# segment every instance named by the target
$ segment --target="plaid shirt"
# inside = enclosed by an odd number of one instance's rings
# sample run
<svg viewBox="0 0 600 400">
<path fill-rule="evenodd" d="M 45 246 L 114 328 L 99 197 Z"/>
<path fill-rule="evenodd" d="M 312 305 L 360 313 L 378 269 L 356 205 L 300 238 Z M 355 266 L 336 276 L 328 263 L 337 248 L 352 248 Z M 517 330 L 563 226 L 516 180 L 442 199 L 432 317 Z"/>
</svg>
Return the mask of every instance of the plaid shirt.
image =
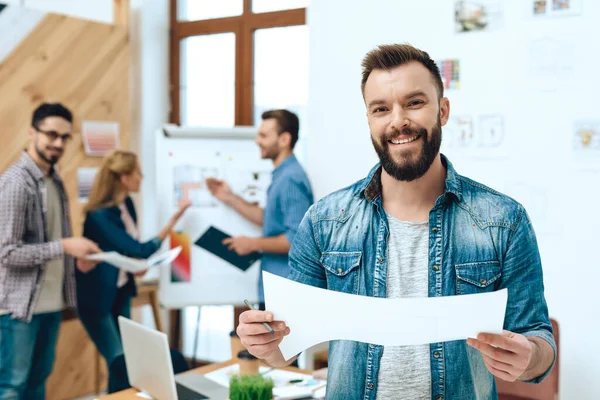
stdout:
<svg viewBox="0 0 600 400">
<path fill-rule="evenodd" d="M 63 292 L 66 304 L 73 308 L 76 304 L 74 262 L 73 258 L 63 253 L 61 241 L 48 242 L 48 234 L 45 221 L 46 215 L 46 190 L 44 182 L 45 175 L 25 151 L 20 160 L 7 169 L 0 177 L 0 308 L 11 312 L 14 318 L 25 321 L 30 321 L 40 294 L 46 270 L 46 265 L 50 260 L 64 256 L 65 264 L 65 272 Z M 62 199 L 62 230 L 64 238 L 71 236 L 68 202 L 62 181 L 56 173 L 51 176 L 57 185 Z"/>
</svg>

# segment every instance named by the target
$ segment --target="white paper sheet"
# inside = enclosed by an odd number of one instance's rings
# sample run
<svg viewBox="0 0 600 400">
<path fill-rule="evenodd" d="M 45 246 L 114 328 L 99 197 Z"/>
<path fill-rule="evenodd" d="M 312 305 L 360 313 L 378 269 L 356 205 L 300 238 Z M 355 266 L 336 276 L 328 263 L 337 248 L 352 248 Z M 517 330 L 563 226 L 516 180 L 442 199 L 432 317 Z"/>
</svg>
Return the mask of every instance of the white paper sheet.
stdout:
<svg viewBox="0 0 600 400">
<path fill-rule="evenodd" d="M 347 294 L 318 288 L 298 283 L 263 271 L 264 293 L 267 310 L 273 312 L 275 319 L 285 321 L 292 331 L 282 342 L 279 347 L 286 360 L 316 344 L 332 340 L 350 340 L 386 346 L 415 345 L 467 339 L 482 332 L 502 333 L 508 294 L 507 288 L 494 292 L 471 295 L 450 296 L 431 298 L 411 298 L 393 299 L 377 298 Z"/>
<path fill-rule="evenodd" d="M 126 271 L 134 273 L 142 271 L 154 266 L 170 264 L 173 260 L 175 260 L 181 251 L 182 247 L 179 246 L 175 248 L 153 256 L 145 260 L 136 259 L 124 256 L 116 252 L 107 252 L 94 254 L 87 257 L 88 260 L 101 261 L 106 262 Z"/>
</svg>

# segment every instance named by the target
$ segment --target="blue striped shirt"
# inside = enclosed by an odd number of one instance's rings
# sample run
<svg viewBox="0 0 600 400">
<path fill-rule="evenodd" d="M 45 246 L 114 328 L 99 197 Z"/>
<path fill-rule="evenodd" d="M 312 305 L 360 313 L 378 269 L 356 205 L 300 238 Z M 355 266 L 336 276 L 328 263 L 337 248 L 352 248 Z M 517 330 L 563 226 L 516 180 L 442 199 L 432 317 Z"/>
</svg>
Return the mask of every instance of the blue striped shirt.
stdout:
<svg viewBox="0 0 600 400">
<path fill-rule="evenodd" d="M 293 154 L 282 162 L 272 173 L 272 181 L 267 192 L 267 199 L 263 219 L 263 237 L 272 237 L 284 234 L 289 242 L 292 243 L 298 227 L 307 210 L 313 204 L 314 199 L 310 183 L 305 171 Z M 289 273 L 288 254 L 274 254 L 264 253 L 261 263 L 261 269 L 287 278 Z M 263 292 L 262 273 L 259 280 L 259 301 L 264 302 Z"/>
</svg>

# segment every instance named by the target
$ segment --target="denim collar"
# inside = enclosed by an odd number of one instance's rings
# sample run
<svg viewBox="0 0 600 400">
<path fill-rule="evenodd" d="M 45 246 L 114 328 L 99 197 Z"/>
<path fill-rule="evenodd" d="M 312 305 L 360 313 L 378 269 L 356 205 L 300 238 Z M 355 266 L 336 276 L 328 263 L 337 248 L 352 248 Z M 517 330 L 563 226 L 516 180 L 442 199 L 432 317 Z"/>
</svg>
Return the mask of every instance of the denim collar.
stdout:
<svg viewBox="0 0 600 400">
<path fill-rule="evenodd" d="M 373 202 L 379 197 L 381 196 L 382 189 L 381 182 L 382 165 L 379 163 L 373 167 L 366 178 L 361 185 L 359 189 L 359 193 L 364 195 L 368 201 Z M 446 193 L 451 193 L 460 201 L 462 201 L 462 192 L 461 181 L 452 164 L 445 155 L 441 154 L 442 163 L 447 170 L 447 174 L 445 183 Z"/>
</svg>

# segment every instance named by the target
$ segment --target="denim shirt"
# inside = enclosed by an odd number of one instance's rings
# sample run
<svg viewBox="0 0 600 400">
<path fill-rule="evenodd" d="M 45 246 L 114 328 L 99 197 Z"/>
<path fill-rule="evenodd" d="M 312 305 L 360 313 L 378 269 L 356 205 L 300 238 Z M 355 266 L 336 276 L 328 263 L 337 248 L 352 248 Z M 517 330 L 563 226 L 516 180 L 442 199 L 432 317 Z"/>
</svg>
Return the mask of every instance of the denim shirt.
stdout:
<svg viewBox="0 0 600 400">
<path fill-rule="evenodd" d="M 267 201 L 264 211 L 262 232 L 264 237 L 272 237 L 284 234 L 289 243 L 293 242 L 298 227 L 308 209 L 315 202 L 309 180 L 303 168 L 293 153 L 283 161 L 272 173 L 272 180 L 267 192 Z M 261 262 L 261 269 L 286 278 L 289 274 L 289 265 L 288 254 L 280 254 L 264 253 Z M 259 276 L 259 301 L 263 301 L 263 289 L 262 274 Z"/>
<path fill-rule="evenodd" d="M 546 340 L 556 350 L 544 294 L 542 268 L 535 235 L 527 213 L 518 202 L 479 183 L 457 174 L 448 160 L 442 155 L 442 161 L 447 170 L 445 191 L 437 200 L 429 215 L 429 297 L 482 293 L 508 288 L 508 299 L 504 329 L 527 336 L 535 336 Z M 321 288 L 359 295 L 385 298 L 389 228 L 381 197 L 381 167 L 376 165 L 367 178 L 325 197 L 310 208 L 300 225 L 290 253 L 290 279 Z M 486 368 L 479 352 L 461 340 L 430 344 L 432 399 L 497 399 L 494 377 Z M 383 346 L 359 342 L 339 340 L 330 342 L 327 400 L 375 399 Z M 544 374 L 530 382 L 539 383 L 549 372 L 552 367 Z"/>
</svg>

